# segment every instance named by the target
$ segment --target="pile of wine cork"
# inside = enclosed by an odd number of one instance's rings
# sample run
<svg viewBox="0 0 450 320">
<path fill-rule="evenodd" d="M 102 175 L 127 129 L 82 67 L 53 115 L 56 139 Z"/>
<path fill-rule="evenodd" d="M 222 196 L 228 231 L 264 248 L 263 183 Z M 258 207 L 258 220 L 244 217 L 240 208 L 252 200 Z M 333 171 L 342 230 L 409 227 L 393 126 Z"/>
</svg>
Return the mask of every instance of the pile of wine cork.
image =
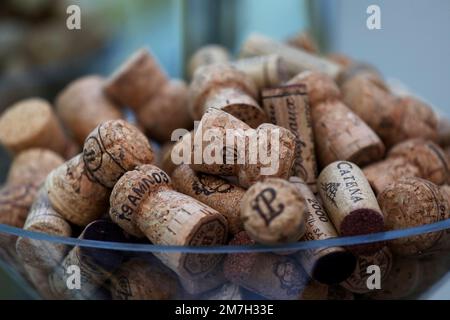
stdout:
<svg viewBox="0 0 450 320">
<path fill-rule="evenodd" d="M 375 68 L 338 53 L 322 55 L 311 37 L 301 34 L 283 43 L 255 33 L 242 44 L 240 55 L 235 59 L 227 49 L 219 45 L 208 45 L 195 52 L 187 64 L 188 80 L 170 79 L 147 48 L 136 51 L 109 76 L 87 75 L 68 84 L 56 97 L 54 104 L 36 97 L 14 103 L 0 117 L 0 142 L 13 158 L 7 180 L 0 190 L 0 223 L 53 236 L 80 239 L 74 246 L 22 237 L 0 243 L 16 255 L 31 283 L 40 288 L 43 297 L 58 299 L 240 299 L 248 297 L 272 299 L 351 299 L 360 295 L 378 299 L 408 297 L 434 282 L 442 270 L 433 270 L 433 265 L 443 265 L 437 259 L 450 249 L 450 234 L 444 230 L 391 240 L 343 246 L 328 246 L 297 250 L 294 243 L 364 235 L 422 226 L 450 219 L 450 133 L 448 120 L 439 117 L 429 105 L 413 96 L 400 96 L 392 91 Z M 95 248 L 82 245 L 87 240 L 154 245 L 158 250 L 142 254 Z M 193 247 L 226 246 L 275 246 L 272 252 L 223 253 L 193 252 Z M 384 289 L 373 291 L 368 287 L 367 266 L 379 266 Z M 81 291 L 68 288 L 68 268 L 75 265 L 81 269 Z M 164 250 L 164 246 L 179 246 L 179 250 Z M 424 271 L 434 272 L 435 278 L 424 276 Z"/>
</svg>

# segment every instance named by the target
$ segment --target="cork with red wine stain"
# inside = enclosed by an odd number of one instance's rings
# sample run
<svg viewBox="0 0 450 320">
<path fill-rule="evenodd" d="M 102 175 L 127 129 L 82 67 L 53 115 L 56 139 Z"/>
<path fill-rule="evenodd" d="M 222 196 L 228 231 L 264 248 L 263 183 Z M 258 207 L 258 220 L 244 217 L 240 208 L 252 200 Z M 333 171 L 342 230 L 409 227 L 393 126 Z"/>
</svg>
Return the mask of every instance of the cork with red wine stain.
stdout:
<svg viewBox="0 0 450 320">
<path fill-rule="evenodd" d="M 320 174 L 317 182 L 320 196 L 327 211 L 334 225 L 341 236 L 350 236 L 368 234 L 384 231 L 384 218 L 382 212 L 375 196 L 367 180 L 361 170 L 356 164 L 346 161 L 337 161 L 327 166 Z M 353 246 L 348 248 L 353 252 L 359 254 L 369 254 L 378 251 L 383 244 L 377 243 L 372 244 Z"/>
</svg>

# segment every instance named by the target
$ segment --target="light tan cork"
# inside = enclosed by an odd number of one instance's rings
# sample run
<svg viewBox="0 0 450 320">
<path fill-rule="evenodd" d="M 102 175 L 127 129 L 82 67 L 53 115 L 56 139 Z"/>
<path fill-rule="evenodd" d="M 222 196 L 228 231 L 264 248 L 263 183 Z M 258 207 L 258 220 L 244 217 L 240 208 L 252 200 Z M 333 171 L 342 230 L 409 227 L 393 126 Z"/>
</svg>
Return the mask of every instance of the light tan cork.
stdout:
<svg viewBox="0 0 450 320">
<path fill-rule="evenodd" d="M 286 179 L 290 176 L 295 154 L 295 136 L 287 129 L 267 123 L 261 125 L 255 131 L 243 122 L 227 113 L 216 109 L 210 109 L 203 117 L 197 129 L 194 134 L 193 155 L 191 167 L 196 171 L 212 174 L 228 176 L 237 176 L 241 187 L 247 188 L 257 181 L 270 177 L 278 177 Z"/>
<path fill-rule="evenodd" d="M 259 56 L 242 59 L 232 62 L 234 67 L 248 75 L 252 79 L 259 90 L 278 86 L 290 79 L 285 61 L 279 55 L 267 55 L 265 56 Z"/>
<path fill-rule="evenodd" d="M 316 40 L 312 37 L 311 33 L 306 31 L 302 31 L 291 37 L 287 40 L 287 44 L 294 47 L 301 49 L 312 54 L 319 54 L 318 44 L 317 44 Z"/>
<path fill-rule="evenodd" d="M 225 276 L 233 283 L 269 299 L 294 300 L 298 299 L 308 284 L 309 280 L 307 275 L 294 259 L 288 256 L 283 256 L 266 253 L 237 253 L 233 254 L 229 254 L 225 260 L 224 265 Z M 229 245 L 250 245 L 254 243 L 244 231 L 235 236 Z"/>
<path fill-rule="evenodd" d="M 412 138 L 418 138 L 429 139 L 435 141 L 437 140 L 437 120 L 436 116 L 431 108 L 423 102 L 413 97 L 394 97 L 379 78 L 365 74 L 360 75 L 356 75 L 342 86 L 343 101 L 374 130 L 388 147 L 390 147 L 402 141 Z"/>
<path fill-rule="evenodd" d="M 163 245 L 198 246 L 223 244 L 227 238 L 228 228 L 226 219 L 218 212 L 202 203 L 186 195 L 179 193 L 172 189 L 169 176 L 163 171 L 152 165 L 143 165 L 132 171 L 125 173 L 115 186 L 111 196 L 111 207 L 110 214 L 113 221 L 119 222 L 121 227 L 125 225 L 127 229 L 135 227 L 143 233 L 152 243 Z M 190 254 L 179 252 L 162 252 L 155 254 L 163 263 L 182 277 L 200 277 L 211 271 L 221 259 L 218 255 Z"/>
<path fill-rule="evenodd" d="M 192 78 L 195 72 L 199 67 L 219 63 L 226 63 L 231 60 L 231 55 L 228 50 L 228 49 L 222 46 L 213 44 L 215 45 L 207 45 L 202 47 L 192 54 L 191 58 L 189 60 L 187 70 L 189 78 Z"/>
<path fill-rule="evenodd" d="M 115 272 L 111 278 L 111 294 L 113 300 L 162 300 L 175 299 L 179 290 L 176 275 L 166 268 L 162 266 L 160 262 L 155 259 L 146 259 L 138 257 L 134 257 L 120 266 L 120 268 Z"/>
<path fill-rule="evenodd" d="M 136 127 L 123 120 L 110 120 L 102 123 L 90 133 L 85 142 L 83 150 L 83 159 L 86 165 L 86 168 L 96 181 L 107 188 L 112 188 L 121 176 L 126 172 L 133 169 L 138 165 L 152 163 L 154 157 L 152 149 L 148 140 Z"/>
<path fill-rule="evenodd" d="M 144 104 L 137 112 L 136 116 L 139 123 L 151 138 L 159 142 L 166 142 L 171 140 L 171 136 L 173 131 L 180 128 L 190 129 L 193 125 L 193 121 L 191 118 L 188 107 L 188 87 L 184 81 L 175 79 L 170 81 L 159 90 L 157 95 Z"/>
<path fill-rule="evenodd" d="M 369 288 L 367 283 L 369 278 L 373 273 L 368 272 L 368 267 L 374 265 L 380 267 L 380 279 L 381 289 L 384 285 L 384 281 L 388 278 L 392 268 L 393 262 L 393 256 L 391 252 L 388 247 L 384 247 L 384 248 L 377 252 L 373 254 L 366 256 L 360 256 L 357 258 L 357 262 L 355 271 L 344 281 L 340 285 L 351 292 L 360 294 L 364 293 L 368 293 L 374 290 Z"/>
<path fill-rule="evenodd" d="M 227 219 L 230 233 L 235 234 L 243 230 L 243 226 L 240 215 L 240 206 L 241 200 L 245 193 L 244 189 L 220 177 L 193 171 L 189 165 L 183 164 L 175 169 L 171 176 L 173 185 L 176 190 L 182 193 L 190 196 L 198 200 L 216 210 L 223 215 Z"/>
<path fill-rule="evenodd" d="M 368 182 L 363 173 L 356 164 L 346 161 L 337 161 L 327 166 L 320 174 L 317 182 L 320 196 L 323 201 L 323 204 L 339 234 L 343 236 L 349 236 L 379 232 L 384 231 L 384 218 L 375 196 Z M 369 254 L 380 247 L 378 244 L 374 244 L 360 247 L 356 246 L 350 247 L 351 251 Z"/>
<path fill-rule="evenodd" d="M 41 98 L 29 98 L 18 102 L 9 107 L 0 117 L 0 143 L 4 145 L 12 154 L 16 154 L 26 149 L 35 148 L 44 148 L 52 150 L 63 155 L 66 147 L 66 139 L 61 126 L 49 103 Z"/>
<path fill-rule="evenodd" d="M 254 128 L 266 121 L 266 115 L 257 102 L 258 96 L 258 92 L 255 84 L 251 78 L 243 72 L 228 64 L 216 64 L 200 67 L 195 73 L 189 89 L 189 106 L 191 115 L 194 120 L 200 120 L 203 114 L 211 107 L 219 109 L 229 113 Z"/>
<path fill-rule="evenodd" d="M 131 55 L 107 80 L 104 86 L 105 93 L 123 106 L 127 106 L 136 111 L 138 110 L 157 93 L 165 85 L 168 80 L 166 75 L 157 62 L 147 49 L 142 48 Z"/>
<path fill-rule="evenodd" d="M 97 75 L 90 75 L 79 78 L 67 85 L 58 95 L 55 102 L 57 114 L 77 144 L 82 145 L 89 134 L 95 127 L 104 121 L 116 119 L 121 119 L 123 116 L 119 108 L 103 91 L 105 79 Z"/>
<path fill-rule="evenodd" d="M 46 179 L 45 186 L 48 192 L 48 197 L 52 206 L 63 218 L 72 223 L 80 226 L 84 226 L 101 216 L 107 209 L 110 190 L 101 185 L 90 175 L 85 166 L 83 159 L 82 154 L 78 155 L 52 171 Z"/>
<path fill-rule="evenodd" d="M 24 230 L 39 232 L 62 237 L 70 237 L 72 233 L 71 225 L 66 221 L 52 208 L 48 198 L 47 191 L 45 188 L 41 188 L 30 210 L 24 226 Z M 66 245 L 39 240 L 35 240 L 27 237 L 18 237 L 16 244 L 16 251 L 21 260 L 25 263 L 33 267 L 49 270 L 57 266 L 65 256 L 67 248 Z"/>
<path fill-rule="evenodd" d="M 295 135 L 295 156 L 292 174 L 304 180 L 315 192 L 316 188 L 316 181 L 318 173 L 315 151 L 313 131 L 310 107 L 308 103 L 308 98 L 305 85 L 292 85 L 270 89 L 266 89 L 262 92 L 262 96 L 264 108 L 272 123 L 290 130 Z"/>
<path fill-rule="evenodd" d="M 260 34 L 251 34 L 244 43 L 241 48 L 240 54 L 242 57 L 261 56 L 259 55 L 275 54 L 279 55 L 282 59 L 286 61 L 291 77 L 303 71 L 308 70 L 323 72 L 334 78 L 338 75 L 341 70 L 340 66 L 326 59 L 321 58 L 303 50 L 276 41 Z"/>
<path fill-rule="evenodd" d="M 37 193 L 37 187 L 29 184 L 22 184 L 14 185 L 10 184 L 2 187 L 0 190 L 0 224 L 4 224 L 15 227 L 22 228 L 24 224 L 31 206 Z"/>
<path fill-rule="evenodd" d="M 302 250 L 295 254 L 296 258 L 310 277 L 324 284 L 336 284 L 346 279 L 355 270 L 356 259 L 352 254 L 342 247 L 329 247 L 310 250 Z M 310 241 L 327 239 L 337 237 L 338 234 L 326 212 L 309 187 L 304 181 L 297 177 L 291 177 L 289 181 L 305 199 L 307 213 L 306 218 L 305 233 L 301 240 L 304 241 Z"/>
<path fill-rule="evenodd" d="M 414 177 L 401 179 L 390 185 L 378 196 L 378 200 L 385 216 L 386 226 L 386 230 L 395 230 L 402 229 L 424 225 L 444 220 L 450 218 L 450 212 L 449 205 L 446 198 L 440 191 L 438 186 L 424 179 Z M 411 237 L 405 237 L 389 241 L 389 246 L 395 253 L 403 255 L 410 255 L 417 254 L 431 248 L 439 243 L 443 238 L 445 231 L 441 231 L 418 235 Z"/>
<path fill-rule="evenodd" d="M 64 163 L 64 159 L 58 154 L 50 150 L 37 148 L 33 148 L 21 152 L 13 159 L 7 177 L 7 184 L 31 184 L 37 187 L 41 185 L 45 180 L 48 174 L 54 169 Z"/>
<path fill-rule="evenodd" d="M 241 218 L 245 229 L 250 237 L 257 242 L 270 245 L 297 241 L 305 234 L 306 203 L 305 198 L 299 193 L 295 187 L 285 180 L 273 178 L 269 178 L 261 182 L 257 182 L 248 189 L 241 201 Z"/>
<path fill-rule="evenodd" d="M 98 291 L 105 281 L 111 278 L 114 272 L 121 264 L 123 258 L 121 253 L 117 251 L 76 246 L 71 249 L 59 266 L 54 269 L 49 275 L 49 283 L 52 294 L 59 299 L 94 299 L 98 296 Z M 86 226 L 79 238 L 89 240 L 124 242 L 124 237 L 119 228 L 111 222 L 101 220 L 97 220 Z M 69 284 L 74 286 L 75 272 L 73 268 L 79 268 L 80 274 L 80 289 L 71 288 Z"/>
</svg>

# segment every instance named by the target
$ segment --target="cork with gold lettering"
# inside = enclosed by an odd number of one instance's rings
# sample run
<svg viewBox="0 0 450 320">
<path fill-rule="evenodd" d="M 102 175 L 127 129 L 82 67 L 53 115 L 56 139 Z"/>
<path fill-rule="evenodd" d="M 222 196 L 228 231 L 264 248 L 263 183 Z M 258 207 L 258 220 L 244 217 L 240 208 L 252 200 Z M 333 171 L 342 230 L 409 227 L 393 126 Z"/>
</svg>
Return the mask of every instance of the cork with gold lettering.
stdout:
<svg viewBox="0 0 450 320">
<path fill-rule="evenodd" d="M 77 144 L 82 145 L 84 141 L 91 131 L 101 123 L 108 120 L 121 119 L 123 116 L 119 108 L 103 91 L 103 87 L 105 83 L 105 79 L 96 75 L 88 75 L 80 78 L 72 82 L 63 89 L 56 98 L 56 110 L 57 114 Z"/>
<path fill-rule="evenodd" d="M 317 182 L 320 196 L 332 222 L 341 236 L 349 236 L 379 232 L 384 231 L 384 217 L 376 198 L 368 182 L 363 173 L 356 164 L 346 161 L 338 161 L 330 164 L 320 174 Z M 362 252 L 367 254 L 376 251 L 380 248 L 380 244 L 370 244 L 372 245 L 356 246 L 349 247 L 354 252 Z"/>
<path fill-rule="evenodd" d="M 240 215 L 240 206 L 241 200 L 245 193 L 244 189 L 220 177 L 193 171 L 189 165 L 183 164 L 175 168 L 171 176 L 173 185 L 176 190 L 182 193 L 190 196 L 204 203 L 224 215 L 228 222 L 230 234 L 235 234 L 243 230 L 243 227 Z"/>
<path fill-rule="evenodd" d="M 110 216 L 112 220 L 120 225 L 125 231 L 144 234 L 153 244 L 189 246 L 218 245 L 223 244 L 227 238 L 228 229 L 227 220 L 218 212 L 197 200 L 172 189 L 169 176 L 162 170 L 152 165 L 143 165 L 124 174 L 115 185 L 110 198 Z M 211 271 L 220 262 L 220 255 L 188 254 L 180 252 L 159 252 L 155 254 L 163 263 L 174 271 L 180 276 L 193 277 L 200 277 Z"/>
<path fill-rule="evenodd" d="M 33 148 L 44 148 L 49 149 L 63 155 L 65 151 L 66 143 L 66 138 L 60 123 L 50 105 L 47 101 L 40 98 L 29 98 L 15 103 L 4 111 L 0 118 L 0 142 L 11 154 L 16 154 L 26 149 Z"/>
<path fill-rule="evenodd" d="M 263 181 L 256 183 L 249 188 L 243 197 L 241 203 L 241 218 L 245 229 L 250 237 L 257 242 L 270 245 L 297 241 L 305 234 L 306 199 L 297 192 L 296 188 L 287 181 L 282 179 L 272 178 L 268 178 Z"/>
<path fill-rule="evenodd" d="M 104 86 L 104 91 L 116 102 L 123 106 L 127 106 L 136 111 L 138 110 L 157 93 L 167 82 L 167 76 L 147 49 L 139 49 L 128 58 L 107 80 Z"/>
<path fill-rule="evenodd" d="M 295 159 L 292 174 L 300 178 L 308 184 L 314 192 L 316 189 L 317 169 L 312 122 L 310 108 L 308 103 L 307 90 L 305 85 L 292 85 L 271 89 L 267 89 L 262 92 L 262 96 L 264 108 L 272 123 L 290 130 L 294 134 L 296 143 L 295 150 Z"/>
<path fill-rule="evenodd" d="M 410 178 L 403 178 L 386 187 L 384 191 L 378 195 L 378 200 L 385 216 L 386 226 L 386 230 L 396 230 L 420 226 L 437 222 L 450 218 L 450 212 L 449 205 L 446 198 L 440 191 L 438 186 L 429 181 L 419 178 L 414 177 Z M 445 231 L 437 231 L 439 232 L 426 233 L 410 237 L 404 237 L 389 241 L 389 246 L 396 254 L 405 255 L 412 255 L 420 253 L 437 245 L 443 240 Z"/>
<path fill-rule="evenodd" d="M 356 263 L 356 259 L 349 251 L 342 247 L 328 247 L 309 250 L 301 250 L 294 255 L 299 262 L 310 277 L 324 284 L 336 284 L 346 279 L 354 271 Z M 304 181 L 297 177 L 291 177 L 289 181 L 305 199 L 307 211 L 305 229 L 305 233 L 301 240 L 308 241 L 320 240 L 338 237 L 338 233 L 329 218 L 325 210 L 314 195 L 309 187 Z"/>
<path fill-rule="evenodd" d="M 255 84 L 251 78 L 243 72 L 228 64 L 216 64 L 200 67 L 195 73 L 193 79 L 190 85 L 189 100 L 189 106 L 191 115 L 194 120 L 200 120 L 205 112 L 211 107 L 227 112 L 246 123 L 251 127 L 255 128 L 266 121 L 266 115 L 257 102 L 258 96 L 258 92 Z"/>
<path fill-rule="evenodd" d="M 112 188 L 118 180 L 125 172 L 133 169 L 138 165 L 152 163 L 154 157 L 152 149 L 148 140 L 136 127 L 123 120 L 111 120 L 102 123 L 94 129 L 86 139 L 83 150 L 83 159 L 86 165 L 86 169 L 90 174 L 98 183 L 107 188 Z"/>
<path fill-rule="evenodd" d="M 63 219 L 61 215 L 52 208 L 45 187 L 42 187 L 38 193 L 25 222 L 24 230 L 39 232 L 62 237 L 70 237 L 72 233 L 72 229 L 69 223 Z M 57 266 L 62 260 L 66 254 L 67 246 L 63 244 L 32 239 L 27 237 L 18 237 L 16 244 L 16 252 L 23 262 L 33 267 L 49 270 Z"/>
</svg>

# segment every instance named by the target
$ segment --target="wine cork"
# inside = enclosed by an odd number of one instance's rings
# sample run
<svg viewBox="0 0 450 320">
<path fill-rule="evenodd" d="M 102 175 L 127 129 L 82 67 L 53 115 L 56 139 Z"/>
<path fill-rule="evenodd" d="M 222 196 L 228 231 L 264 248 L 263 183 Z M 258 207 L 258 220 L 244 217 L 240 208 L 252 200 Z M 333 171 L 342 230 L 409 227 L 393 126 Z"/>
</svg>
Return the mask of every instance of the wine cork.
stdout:
<svg viewBox="0 0 450 320">
<path fill-rule="evenodd" d="M 39 232 L 62 237 L 70 237 L 72 233 L 71 225 L 61 217 L 51 206 L 46 189 L 41 188 L 30 210 L 24 226 L 24 230 Z M 16 244 L 16 251 L 18 255 L 24 263 L 32 267 L 40 268 L 45 270 L 49 270 L 57 266 L 65 256 L 67 248 L 66 245 L 40 240 L 36 240 L 26 237 L 18 237 Z"/>
<path fill-rule="evenodd" d="M 289 75 L 286 64 L 280 56 L 276 55 L 267 55 L 265 56 L 257 56 L 238 60 L 232 63 L 234 67 L 248 75 L 254 82 L 258 90 L 259 91 L 265 88 L 269 88 L 281 85 L 289 79 Z"/>
<path fill-rule="evenodd" d="M 231 60 L 231 55 L 228 50 L 224 46 L 216 45 L 207 45 L 202 47 L 195 52 L 191 57 L 188 63 L 188 77 L 192 78 L 195 72 L 199 67 L 219 63 L 226 63 Z"/>
<path fill-rule="evenodd" d="M 45 186 L 48 192 L 48 197 L 52 206 L 63 218 L 72 223 L 79 226 L 85 226 L 99 217 L 107 210 L 108 202 L 108 198 L 110 191 L 101 185 L 92 177 L 87 169 L 83 160 L 82 154 L 80 154 L 53 170 L 46 179 Z"/>
<path fill-rule="evenodd" d="M 172 189 L 169 175 L 153 165 L 141 165 L 135 170 L 125 173 L 115 186 L 112 192 L 110 202 L 111 207 L 110 212 L 111 219 L 117 223 L 128 232 L 131 228 L 140 230 L 153 244 L 166 245 L 196 246 L 205 245 L 218 245 L 226 242 L 228 228 L 226 219 L 217 211 L 186 195 L 179 193 Z M 154 254 L 166 265 L 181 277 L 200 277 L 211 271 L 220 260 L 220 256 L 203 254 L 188 254 L 180 252 L 159 252 Z"/>
<path fill-rule="evenodd" d="M 378 200 L 385 216 L 386 226 L 386 230 L 396 230 L 420 226 L 444 220 L 450 217 L 449 205 L 443 194 L 440 191 L 438 186 L 426 180 L 414 177 L 401 179 L 390 185 L 378 196 Z M 392 240 L 389 243 L 390 248 L 396 253 L 402 255 L 410 255 L 417 254 L 431 248 L 439 243 L 443 238 L 445 231 L 426 233 L 411 237 L 404 237 Z"/>
<path fill-rule="evenodd" d="M 442 185 L 440 188 L 440 190 L 443 196 L 446 197 L 447 200 L 450 206 L 450 185 Z"/>
<path fill-rule="evenodd" d="M 189 165 L 184 164 L 177 167 L 173 172 L 171 176 L 173 185 L 176 190 L 182 193 L 190 196 L 198 200 L 221 213 L 227 219 L 230 233 L 235 234 L 243 230 L 243 227 L 240 215 L 240 206 L 241 200 L 245 193 L 245 189 L 233 184 L 222 178 L 215 176 L 193 171 Z"/>
<path fill-rule="evenodd" d="M 41 298 L 49 300 L 55 299 L 54 295 L 53 295 L 49 285 L 48 276 L 48 271 L 44 269 L 25 264 L 23 266 L 27 278 Z"/>
<path fill-rule="evenodd" d="M 378 70 L 372 65 L 364 62 L 349 61 L 349 64 L 345 65 L 345 68 L 341 72 L 336 80 L 337 84 L 341 87 L 348 81 L 352 79 L 353 77 L 358 76 L 367 76 L 378 85 L 381 89 L 385 91 L 389 91 L 388 87 L 385 84 L 382 76 Z"/>
<path fill-rule="evenodd" d="M 396 97 L 391 94 L 384 84 L 382 84 L 378 78 L 363 74 L 355 76 L 346 82 L 342 87 L 343 101 L 374 130 L 388 147 L 390 147 L 402 141 L 412 138 L 418 138 L 429 139 L 435 141 L 437 140 L 437 119 L 433 111 L 429 106 L 415 98 L 411 97 Z"/>
<path fill-rule="evenodd" d="M 259 55 L 275 54 L 279 55 L 287 64 L 289 72 L 293 76 L 303 71 L 308 70 L 323 72 L 334 78 L 339 74 L 341 67 L 338 65 L 328 60 L 316 56 L 304 51 L 276 41 L 259 34 L 252 34 L 247 39 L 242 46 L 240 54 L 242 57 L 261 56 Z"/>
<path fill-rule="evenodd" d="M 292 174 L 304 180 L 315 192 L 316 186 L 316 181 L 318 173 L 315 155 L 315 150 L 311 114 L 306 91 L 306 86 L 302 85 L 292 85 L 273 89 L 267 89 L 262 92 L 262 96 L 264 108 L 272 123 L 290 130 L 295 135 L 295 156 Z"/>
<path fill-rule="evenodd" d="M 149 52 L 147 49 L 139 49 L 120 66 L 107 80 L 104 86 L 105 93 L 123 106 L 127 106 L 136 111 L 146 104 L 154 95 L 158 93 L 168 80 L 166 74 L 163 72 L 153 56 Z"/>
<path fill-rule="evenodd" d="M 37 98 L 30 98 L 18 102 L 9 107 L 0 117 L 0 143 L 4 145 L 7 150 L 14 154 L 16 154 L 26 149 L 35 148 L 44 148 L 52 150 L 62 155 L 65 151 L 66 139 L 62 128 L 49 103 L 43 99 Z"/>
<path fill-rule="evenodd" d="M 33 185 L 25 184 L 11 185 L 13 184 L 4 186 L 0 190 L 0 224 L 4 224 L 18 228 L 22 228 L 24 224 L 31 206 L 37 193 L 37 187 Z"/>
<path fill-rule="evenodd" d="M 7 184 L 25 184 L 34 185 L 37 187 L 41 185 L 45 180 L 48 174 L 54 169 L 64 163 L 64 159 L 59 155 L 51 150 L 35 148 L 33 148 L 21 152 L 13 159 L 7 177 Z"/>
<path fill-rule="evenodd" d="M 224 263 L 224 271 L 226 278 L 233 283 L 262 296 L 269 299 L 293 300 L 298 299 L 309 281 L 308 277 L 301 267 L 297 264 L 293 258 L 287 256 L 283 256 L 265 253 L 258 253 L 253 253 L 229 254 Z M 244 231 L 237 234 L 229 244 L 232 245 L 249 245 L 254 243 Z"/>
<path fill-rule="evenodd" d="M 216 289 L 221 286 L 225 284 L 227 281 L 224 275 L 223 268 L 223 255 L 216 254 L 220 262 L 216 266 L 213 270 L 200 278 L 186 277 L 186 276 L 178 278 L 182 286 L 186 293 L 188 299 L 198 298 L 198 295 L 203 294 L 212 290 Z"/>
<path fill-rule="evenodd" d="M 105 79 L 97 75 L 90 75 L 79 78 L 67 85 L 58 95 L 55 102 L 57 114 L 66 128 L 78 145 L 82 145 L 84 141 L 91 131 L 97 127 L 101 123 L 108 120 L 121 119 L 122 113 L 116 104 L 104 93 L 103 88 L 105 83 Z"/>
<path fill-rule="evenodd" d="M 229 282 L 224 284 L 220 287 L 212 291 L 205 293 L 199 297 L 199 300 L 229 300 L 227 301 L 234 300 L 244 300 L 239 286 L 235 284 Z"/>
<path fill-rule="evenodd" d="M 76 143 L 73 139 L 69 138 L 68 137 L 64 154 L 64 158 L 67 160 L 72 158 L 78 154 L 79 154 L 81 150 L 80 145 Z"/>
<path fill-rule="evenodd" d="M 309 32 L 304 31 L 298 33 L 292 37 L 287 40 L 287 43 L 291 46 L 301 49 L 312 54 L 319 54 L 319 51 L 317 43 L 314 38 L 313 38 Z"/>
<path fill-rule="evenodd" d="M 194 120 L 200 120 L 205 112 L 211 107 L 225 111 L 246 123 L 250 126 L 254 128 L 266 121 L 266 115 L 257 102 L 258 92 L 253 80 L 243 72 L 228 64 L 217 64 L 200 67 L 195 73 L 189 89 L 189 106 L 191 115 Z"/>
<path fill-rule="evenodd" d="M 255 130 L 251 128 L 243 122 L 227 113 L 216 109 L 210 109 L 203 117 L 194 135 L 194 143 L 192 147 L 193 160 L 190 165 L 194 170 L 206 173 L 227 176 L 238 176 L 239 185 L 245 188 L 260 180 L 269 177 L 278 177 L 287 179 L 290 175 L 294 159 L 295 147 L 295 137 L 289 130 L 270 124 L 263 124 Z M 265 157 L 271 157 L 269 159 L 261 160 Z M 214 156 L 210 153 L 214 149 Z"/>
<path fill-rule="evenodd" d="M 349 67 L 353 62 L 352 58 L 344 54 L 337 52 L 333 52 L 326 55 L 326 58 L 339 65 L 345 68 Z"/>
<path fill-rule="evenodd" d="M 164 144 L 163 144 L 160 150 L 159 155 L 159 162 L 157 162 L 157 166 L 167 173 L 170 177 L 177 166 L 177 165 L 173 163 L 172 158 L 172 151 L 176 144 L 176 142 L 168 142 Z"/>
<path fill-rule="evenodd" d="M 121 176 L 127 171 L 134 169 L 135 166 L 143 164 L 152 163 L 153 159 L 153 152 L 147 138 L 135 127 L 123 120 L 113 120 L 102 123 L 90 133 L 85 142 L 83 150 L 83 159 L 86 165 L 86 168 L 95 180 L 106 188 L 112 188 Z"/>
<path fill-rule="evenodd" d="M 113 300 L 164 300 L 173 299 L 177 296 L 179 288 L 176 276 L 163 266 L 155 259 L 146 259 L 138 257 L 134 257 L 123 264 L 113 275 L 111 279 L 111 294 Z"/>
<path fill-rule="evenodd" d="M 188 88 L 184 81 L 180 80 L 171 80 L 160 89 L 157 94 L 140 108 L 137 112 L 137 120 L 142 126 L 151 138 L 159 142 L 171 141 L 171 136 L 173 131 L 180 128 L 191 128 L 193 123 L 188 108 Z"/>
<path fill-rule="evenodd" d="M 342 247 L 328 247 L 309 250 L 302 250 L 295 254 L 295 257 L 310 277 L 321 283 L 328 284 L 336 284 L 344 280 L 350 276 L 354 270 L 356 265 L 356 259 L 352 254 Z M 338 235 L 325 210 L 314 195 L 306 183 L 297 177 L 292 177 L 288 180 L 305 199 L 307 213 L 306 217 L 305 234 L 301 240 L 306 241 L 322 240 L 337 237 Z"/>
<path fill-rule="evenodd" d="M 438 119 L 438 142 L 440 146 L 445 147 L 450 146 L 450 119 L 442 117 Z"/>
<path fill-rule="evenodd" d="M 368 256 L 360 256 L 358 257 L 355 271 L 344 281 L 340 285 L 351 292 L 360 294 L 372 292 L 374 290 L 370 285 L 370 278 L 373 272 L 368 272 L 370 266 L 375 266 L 379 267 L 380 273 L 380 285 L 383 289 L 384 282 L 389 276 L 393 263 L 393 256 L 388 247 L 385 247 L 377 252 Z"/>
<path fill-rule="evenodd" d="M 121 251 L 75 246 L 67 255 L 62 262 L 49 276 L 50 287 L 53 294 L 60 299 L 93 299 L 105 280 L 110 279 L 114 272 L 121 264 L 123 258 Z M 102 220 L 98 220 L 89 224 L 83 231 L 79 238 L 88 240 L 105 241 L 124 242 L 124 237 L 122 231 L 114 223 Z M 76 283 L 73 279 L 74 270 L 80 270 L 80 288 L 75 288 Z"/>
<path fill-rule="evenodd" d="M 362 171 L 353 163 L 346 161 L 337 161 L 327 166 L 320 174 L 318 180 L 318 186 L 320 197 L 322 198 L 324 206 L 339 234 L 343 236 L 350 236 L 380 232 L 384 230 L 384 218 L 375 196 L 369 184 Z M 379 249 L 379 244 L 374 244 L 360 247 L 356 246 L 350 247 L 351 251 L 359 253 L 362 252 L 369 254 Z"/>
<path fill-rule="evenodd" d="M 270 245 L 297 241 L 304 235 L 305 231 L 306 202 L 303 196 L 297 192 L 296 188 L 287 181 L 281 179 L 269 178 L 261 182 L 258 182 L 249 188 L 243 197 L 241 203 L 241 218 L 245 229 L 250 237 L 257 242 Z"/>
<path fill-rule="evenodd" d="M 385 150 L 383 143 L 380 139 L 361 119 L 339 100 L 340 92 L 334 81 L 326 75 L 315 72 L 303 72 L 292 79 L 287 83 L 292 84 L 298 84 L 306 86 L 310 103 L 314 129 L 315 144 L 318 158 L 321 165 L 323 167 L 334 161 L 341 160 L 345 160 L 353 162 L 359 165 L 363 165 L 377 160 L 383 157 Z"/>
</svg>

